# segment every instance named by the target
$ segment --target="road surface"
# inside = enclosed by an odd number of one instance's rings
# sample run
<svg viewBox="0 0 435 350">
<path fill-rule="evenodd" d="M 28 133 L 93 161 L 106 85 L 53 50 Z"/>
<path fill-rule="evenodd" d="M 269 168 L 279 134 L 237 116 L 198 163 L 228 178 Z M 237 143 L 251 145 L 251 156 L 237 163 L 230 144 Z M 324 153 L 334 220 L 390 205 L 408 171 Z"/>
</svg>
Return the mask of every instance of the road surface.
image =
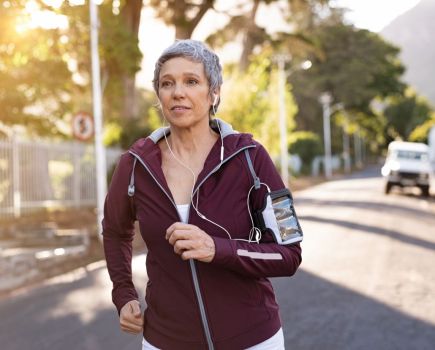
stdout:
<svg viewBox="0 0 435 350">
<path fill-rule="evenodd" d="M 417 193 L 404 193 L 396 190 L 388 196 L 383 194 L 383 184 L 376 172 L 367 172 L 349 179 L 329 182 L 295 194 L 296 207 L 305 233 L 302 267 L 293 278 L 278 278 L 273 281 L 281 308 L 287 350 L 396 349 L 435 350 L 435 200 L 420 198 Z M 0 300 L 0 349 L 9 350 L 27 349 L 38 350 L 123 350 L 140 349 L 141 337 L 122 334 L 119 330 L 117 315 L 111 303 L 110 282 L 103 261 L 93 264 L 47 281 L 41 285 L 21 290 L 10 297 Z M 141 290 L 146 286 L 145 256 L 135 257 L 134 269 L 136 287 Z"/>
<path fill-rule="evenodd" d="M 296 203 L 305 233 L 302 268 L 292 280 L 279 278 L 274 281 L 282 309 L 286 338 L 286 349 L 308 350 L 332 350 L 345 349 L 384 350 L 391 349 L 416 350 L 435 349 L 435 200 L 421 198 L 418 191 L 403 193 L 396 188 L 389 196 L 383 194 L 383 181 L 373 169 L 357 178 L 326 183 L 296 194 Z"/>
</svg>

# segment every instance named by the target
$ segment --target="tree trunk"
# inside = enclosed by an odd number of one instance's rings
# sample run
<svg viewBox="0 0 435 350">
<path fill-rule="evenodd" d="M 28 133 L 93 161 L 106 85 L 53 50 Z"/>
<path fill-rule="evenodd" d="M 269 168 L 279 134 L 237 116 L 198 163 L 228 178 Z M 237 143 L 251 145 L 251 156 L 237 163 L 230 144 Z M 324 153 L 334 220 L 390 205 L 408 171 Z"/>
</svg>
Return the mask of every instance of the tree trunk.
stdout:
<svg viewBox="0 0 435 350">
<path fill-rule="evenodd" d="M 191 38 L 193 32 L 207 11 L 211 8 L 213 8 L 214 2 L 216 0 L 206 0 L 200 5 L 198 5 L 198 11 L 194 17 L 190 19 L 186 17 L 187 8 L 187 4 L 183 1 L 176 1 L 174 7 L 174 13 L 176 14 L 174 17 L 174 23 L 176 31 L 175 35 L 177 39 L 187 39 Z"/>
<path fill-rule="evenodd" d="M 124 95 L 123 98 L 123 102 L 122 117 L 124 118 L 131 119 L 135 117 L 137 113 L 136 99 L 135 76 L 131 76 L 124 74 L 122 79 L 123 81 L 123 91 Z"/>
<path fill-rule="evenodd" d="M 133 37 L 138 38 L 139 27 L 140 23 L 141 15 L 141 11 L 143 3 L 142 0 L 127 0 L 123 8 L 121 13 L 126 29 L 130 32 Z M 135 94 L 136 96 L 135 79 L 135 72 L 133 75 L 125 73 L 122 78 L 123 90 L 124 94 L 123 101 L 122 118 L 132 118 L 136 115 L 137 111 L 136 101 Z"/>
<path fill-rule="evenodd" d="M 252 35 L 255 30 L 256 25 L 255 20 L 256 14 L 261 0 L 254 0 L 253 6 L 248 20 L 248 24 L 246 30 L 243 42 L 243 50 L 241 55 L 239 67 L 242 72 L 246 70 L 249 64 L 249 58 L 254 48 L 254 40 Z"/>
<path fill-rule="evenodd" d="M 178 39 L 190 39 L 191 36 L 193 32 L 193 29 L 189 28 L 184 25 L 176 25 L 175 32 L 175 38 Z"/>
</svg>

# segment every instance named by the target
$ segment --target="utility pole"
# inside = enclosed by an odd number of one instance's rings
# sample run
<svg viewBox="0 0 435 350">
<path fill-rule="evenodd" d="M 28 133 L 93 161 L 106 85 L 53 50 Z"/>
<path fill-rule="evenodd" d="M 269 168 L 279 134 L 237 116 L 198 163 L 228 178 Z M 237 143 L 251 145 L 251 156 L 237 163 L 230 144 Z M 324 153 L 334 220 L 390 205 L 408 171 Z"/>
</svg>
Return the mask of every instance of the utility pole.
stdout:
<svg viewBox="0 0 435 350">
<path fill-rule="evenodd" d="M 332 170 L 331 149 L 331 141 L 330 120 L 330 116 L 331 112 L 330 107 L 330 103 L 332 102 L 332 98 L 330 94 L 325 92 L 320 95 L 319 101 L 322 105 L 323 113 L 323 120 L 324 142 L 324 171 L 326 179 L 332 177 Z"/>
<path fill-rule="evenodd" d="M 279 106 L 279 117 L 280 139 L 280 153 L 281 173 L 281 177 L 286 187 L 289 185 L 288 158 L 287 126 L 285 103 L 285 90 L 286 74 L 284 69 L 286 62 L 290 61 L 291 57 L 284 54 L 274 55 L 274 59 L 278 66 L 278 70 Z"/>
<path fill-rule="evenodd" d="M 95 137 L 96 180 L 97 186 L 97 227 L 99 239 L 102 239 L 102 227 L 101 223 L 104 215 L 104 202 L 107 190 L 106 163 L 105 149 L 103 145 L 102 134 L 102 96 L 101 89 L 100 64 L 98 50 L 98 32 L 99 28 L 98 13 L 98 9 L 95 0 L 89 0 L 90 11 L 91 45 L 92 71 L 93 110 L 94 117 Z"/>
</svg>

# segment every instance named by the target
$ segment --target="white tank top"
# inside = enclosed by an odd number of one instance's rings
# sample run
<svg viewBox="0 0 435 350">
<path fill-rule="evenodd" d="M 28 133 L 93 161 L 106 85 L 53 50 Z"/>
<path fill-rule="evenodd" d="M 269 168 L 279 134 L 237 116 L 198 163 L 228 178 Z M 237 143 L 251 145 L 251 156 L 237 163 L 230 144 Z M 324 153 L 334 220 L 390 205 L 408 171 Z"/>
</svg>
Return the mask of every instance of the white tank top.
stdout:
<svg viewBox="0 0 435 350">
<path fill-rule="evenodd" d="M 188 222 L 189 204 L 181 204 L 177 205 L 177 210 L 180 216 L 183 223 L 187 223 Z"/>
</svg>

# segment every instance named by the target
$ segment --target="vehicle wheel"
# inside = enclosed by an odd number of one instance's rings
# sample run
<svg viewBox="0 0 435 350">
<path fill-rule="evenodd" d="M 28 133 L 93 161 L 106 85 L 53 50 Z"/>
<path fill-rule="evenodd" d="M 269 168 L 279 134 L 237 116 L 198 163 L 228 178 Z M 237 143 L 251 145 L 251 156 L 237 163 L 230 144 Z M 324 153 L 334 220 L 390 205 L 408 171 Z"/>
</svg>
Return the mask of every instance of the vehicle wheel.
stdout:
<svg viewBox="0 0 435 350">
<path fill-rule="evenodd" d="M 385 194 L 389 194 L 390 190 L 391 192 L 392 184 L 388 182 L 387 182 L 385 186 Z"/>
<path fill-rule="evenodd" d="M 421 193 L 423 197 L 429 197 L 430 193 L 429 188 L 429 186 L 421 186 L 420 189 L 421 189 Z"/>
</svg>

